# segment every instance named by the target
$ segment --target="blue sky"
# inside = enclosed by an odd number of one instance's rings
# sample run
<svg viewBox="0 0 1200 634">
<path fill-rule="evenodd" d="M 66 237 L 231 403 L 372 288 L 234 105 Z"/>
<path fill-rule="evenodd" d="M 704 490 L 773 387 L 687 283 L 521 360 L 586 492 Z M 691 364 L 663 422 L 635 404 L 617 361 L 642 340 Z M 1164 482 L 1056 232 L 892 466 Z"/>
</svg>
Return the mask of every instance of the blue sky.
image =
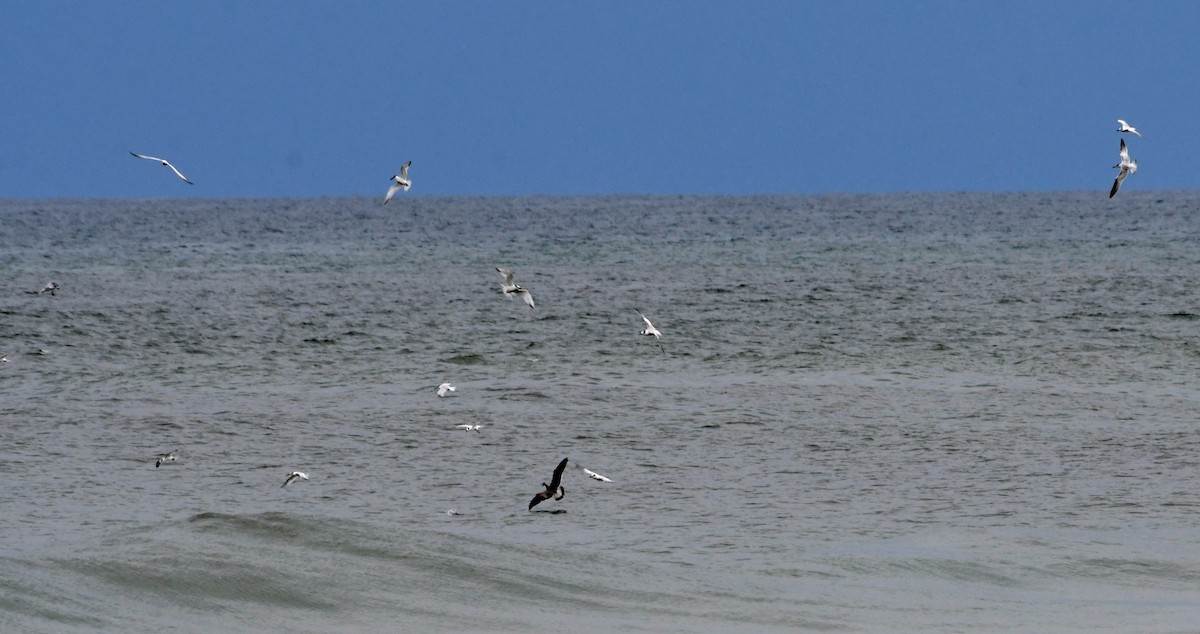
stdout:
<svg viewBox="0 0 1200 634">
<path fill-rule="evenodd" d="M 1107 197 L 1117 159 L 1116 118 L 1125 118 L 1146 135 L 1128 140 L 1140 168 L 1121 191 L 1200 187 L 1200 71 L 1200 2 L 814 2 L 488 1 L 391 2 L 220 1 L 76 2 L 0 0 L 0 198 L 382 195 L 401 162 L 413 160 L 411 195 L 770 193 L 1094 190 Z M 188 187 L 160 166 L 128 156 L 132 151 L 167 157 L 196 183 Z"/>
</svg>

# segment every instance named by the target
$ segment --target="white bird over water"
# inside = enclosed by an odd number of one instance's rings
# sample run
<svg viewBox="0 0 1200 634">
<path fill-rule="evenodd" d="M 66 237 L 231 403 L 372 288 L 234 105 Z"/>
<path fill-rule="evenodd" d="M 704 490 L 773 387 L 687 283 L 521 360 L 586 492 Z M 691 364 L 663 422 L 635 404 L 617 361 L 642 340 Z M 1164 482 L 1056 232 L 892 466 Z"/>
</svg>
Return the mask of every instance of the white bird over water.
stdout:
<svg viewBox="0 0 1200 634">
<path fill-rule="evenodd" d="M 589 469 L 584 467 L 580 467 L 584 473 L 593 479 L 604 482 L 612 483 L 612 480 L 600 474 Z"/>
<path fill-rule="evenodd" d="M 163 464 L 167 462 L 171 462 L 176 461 L 177 457 L 178 450 L 174 451 L 163 454 L 158 455 L 155 466 L 157 468 Z"/>
<path fill-rule="evenodd" d="M 1118 191 L 1121 185 L 1127 176 L 1136 173 L 1137 169 L 1137 161 L 1130 159 L 1127 147 L 1123 139 L 1121 139 L 1120 146 L 1120 161 L 1114 168 L 1121 168 L 1113 184 L 1109 197 L 1112 198 Z"/>
<path fill-rule="evenodd" d="M 514 294 L 521 297 L 530 308 L 535 308 L 533 296 L 529 291 L 514 283 L 513 278 L 513 273 L 509 270 L 496 266 L 496 270 L 506 279 L 502 286 L 502 290 L 508 297 Z"/>
<path fill-rule="evenodd" d="M 478 432 L 483 425 L 481 424 L 461 424 L 456 426 L 457 429 L 462 429 L 466 431 L 476 431 Z"/>
<path fill-rule="evenodd" d="M 411 182 L 408 177 L 408 171 L 412 164 L 411 160 L 402 165 L 398 174 L 392 176 L 390 180 L 394 181 L 387 192 L 384 203 L 386 205 L 393 197 L 398 190 L 402 189 L 407 192 L 411 186 Z"/>
<path fill-rule="evenodd" d="M 170 168 L 180 179 L 189 184 L 195 184 L 188 179 L 173 165 L 165 159 L 130 152 L 134 157 L 147 160 L 159 161 L 162 165 Z"/>
<path fill-rule="evenodd" d="M 1121 119 L 1117 119 L 1117 123 L 1121 126 L 1116 130 L 1122 133 L 1127 132 L 1135 134 L 1141 138 L 1142 134 L 1136 130 L 1136 128 L 1132 127 L 1125 121 Z"/>
<path fill-rule="evenodd" d="M 648 318 L 644 316 L 639 309 L 638 313 L 644 321 L 646 326 L 645 329 L 640 332 L 641 335 L 651 335 L 655 337 L 657 342 L 661 337 L 661 332 L 655 328 Z M 665 355 L 665 350 L 659 342 L 660 349 Z"/>
<path fill-rule="evenodd" d="M 286 487 L 290 483 L 296 480 L 301 479 L 306 481 L 309 479 L 306 473 L 295 471 L 289 473 L 285 481 L 281 487 Z"/>
<path fill-rule="evenodd" d="M 437 395 L 440 397 L 445 397 L 449 392 L 453 392 L 458 389 L 450 383 L 446 382 L 439 385 L 437 389 Z"/>
<path fill-rule="evenodd" d="M 60 286 L 56 282 L 52 281 L 46 284 L 39 292 L 39 294 L 49 293 L 53 296 L 56 295 L 56 291 L 60 289 Z"/>
</svg>

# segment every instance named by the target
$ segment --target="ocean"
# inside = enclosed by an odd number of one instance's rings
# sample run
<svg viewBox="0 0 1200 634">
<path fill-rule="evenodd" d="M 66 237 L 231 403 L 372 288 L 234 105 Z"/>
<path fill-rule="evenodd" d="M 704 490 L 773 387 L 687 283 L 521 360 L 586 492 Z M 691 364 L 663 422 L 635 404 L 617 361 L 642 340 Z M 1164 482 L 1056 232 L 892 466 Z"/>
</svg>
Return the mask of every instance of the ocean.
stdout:
<svg viewBox="0 0 1200 634">
<path fill-rule="evenodd" d="M 0 201 L 0 541 L 0 631 L 9 632 L 1200 632 L 1200 339 L 1200 192 L 1124 192 L 1112 201 L 1097 193 L 507 198 L 373 198 Z M 565 498 L 526 507 L 563 457 Z M 503 295 L 496 266 L 511 269 L 537 306 Z M 663 334 L 641 337 L 641 311 Z M 435 387 L 448 380 L 459 390 L 439 399 Z M 179 460 L 155 467 L 156 456 L 170 450 Z M 578 466 L 606 475 L 611 483 L 590 480 Z M 280 486 L 294 469 L 310 479 Z"/>
</svg>

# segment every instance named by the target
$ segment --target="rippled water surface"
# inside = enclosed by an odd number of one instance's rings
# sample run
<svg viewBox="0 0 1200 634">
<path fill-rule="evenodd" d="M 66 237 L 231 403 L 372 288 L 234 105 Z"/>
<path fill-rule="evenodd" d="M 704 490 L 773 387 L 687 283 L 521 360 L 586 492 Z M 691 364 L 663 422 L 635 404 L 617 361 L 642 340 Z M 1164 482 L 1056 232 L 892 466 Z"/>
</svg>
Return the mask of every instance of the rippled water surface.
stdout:
<svg viewBox="0 0 1200 634">
<path fill-rule="evenodd" d="M 1200 193 L 1132 192 L 1117 202 L 1088 194 L 828 196 L 824 197 L 398 198 L 382 209 L 375 200 L 0 201 L 0 431 L 0 631 L 478 631 L 1191 632 L 1200 621 L 1200 451 L 1196 415 L 1200 392 Z M 603 484 L 569 467 L 564 500 L 525 508 L 562 457 L 612 478 Z M 509 267 L 537 301 L 535 310 L 501 294 L 496 266 Z M 642 335 L 639 309 L 663 332 L 662 347 Z M 305 471 L 310 480 L 280 488 L 291 470 Z M 180 459 L 155 469 L 155 455 L 171 449 Z M 446 399 L 434 393 L 444 380 L 460 388 Z M 58 295 L 35 293 L 53 279 Z"/>
</svg>

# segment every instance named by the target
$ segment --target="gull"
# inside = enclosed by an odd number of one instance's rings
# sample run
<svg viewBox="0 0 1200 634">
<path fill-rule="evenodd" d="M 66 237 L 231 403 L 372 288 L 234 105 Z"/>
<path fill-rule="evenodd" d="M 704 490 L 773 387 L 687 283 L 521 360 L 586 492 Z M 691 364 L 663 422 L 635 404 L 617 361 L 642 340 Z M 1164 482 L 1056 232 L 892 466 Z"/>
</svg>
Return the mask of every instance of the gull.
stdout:
<svg viewBox="0 0 1200 634">
<path fill-rule="evenodd" d="M 536 494 L 529 503 L 528 510 L 532 510 L 532 508 L 541 502 L 552 497 L 556 500 L 561 500 L 565 495 L 565 488 L 560 485 L 562 475 L 568 462 L 568 458 L 564 458 L 554 470 L 552 479 L 550 484 L 543 483 L 544 490 Z"/>
<path fill-rule="evenodd" d="M 178 450 L 174 451 L 163 454 L 158 455 L 155 466 L 156 468 L 160 467 L 163 463 L 176 461 L 177 457 Z"/>
<path fill-rule="evenodd" d="M 458 389 L 449 382 L 444 382 L 438 386 L 437 391 L 437 395 L 440 397 L 445 397 L 448 392 L 453 392 Z"/>
<path fill-rule="evenodd" d="M 509 270 L 497 266 L 496 269 L 501 275 L 505 277 L 505 281 L 502 285 L 502 290 L 506 295 L 510 296 L 514 294 L 521 296 L 524 301 L 532 308 L 535 306 L 533 297 L 529 291 L 520 286 L 515 284 L 513 280 L 513 273 Z"/>
<path fill-rule="evenodd" d="M 600 474 L 589 469 L 584 467 L 580 467 L 583 472 L 587 475 L 593 479 L 604 482 L 612 483 L 612 480 Z"/>
<path fill-rule="evenodd" d="M 165 159 L 130 152 L 134 157 L 142 159 L 158 161 L 164 166 L 169 167 L 180 179 L 189 184 L 195 184 L 189 180 L 173 165 Z"/>
<path fill-rule="evenodd" d="M 456 516 L 463 515 L 454 509 L 449 509 L 444 512 L 449 516 Z"/>
<path fill-rule="evenodd" d="M 1142 137 L 1141 133 L 1137 131 L 1134 127 L 1130 126 L 1127 122 L 1121 119 L 1116 119 L 1120 127 L 1116 130 L 1119 132 L 1129 132 L 1134 134 L 1140 137 Z"/>
<path fill-rule="evenodd" d="M 653 335 L 657 342 L 661 337 L 661 332 L 655 328 L 648 318 L 646 318 L 639 310 L 637 311 L 645 323 L 646 328 L 639 333 L 642 335 Z M 659 341 L 660 350 L 665 354 L 665 350 Z"/>
<path fill-rule="evenodd" d="M 56 292 L 60 287 L 56 282 L 52 281 L 46 284 L 39 292 L 38 294 L 50 293 L 52 296 L 56 295 Z"/>
<path fill-rule="evenodd" d="M 466 431 L 479 431 L 482 426 L 481 424 L 461 424 L 456 426 L 457 429 L 462 429 Z"/>
<path fill-rule="evenodd" d="M 1123 139 L 1121 139 L 1120 146 L 1120 155 L 1121 159 L 1119 163 L 1112 167 L 1121 169 L 1113 184 L 1109 197 L 1112 198 L 1118 191 L 1122 183 L 1127 176 L 1136 173 L 1137 169 L 1137 161 L 1130 159 L 1127 147 Z"/>
<path fill-rule="evenodd" d="M 285 481 L 281 487 L 286 487 L 290 483 L 298 479 L 307 480 L 309 479 L 306 473 L 294 471 L 289 473 Z"/>
<path fill-rule="evenodd" d="M 393 175 L 389 180 L 394 181 L 387 192 L 384 204 L 386 205 L 393 197 L 396 192 L 401 189 L 407 191 L 411 188 L 411 183 L 408 177 L 408 171 L 413 162 L 410 160 L 403 165 L 397 175 Z"/>
</svg>

